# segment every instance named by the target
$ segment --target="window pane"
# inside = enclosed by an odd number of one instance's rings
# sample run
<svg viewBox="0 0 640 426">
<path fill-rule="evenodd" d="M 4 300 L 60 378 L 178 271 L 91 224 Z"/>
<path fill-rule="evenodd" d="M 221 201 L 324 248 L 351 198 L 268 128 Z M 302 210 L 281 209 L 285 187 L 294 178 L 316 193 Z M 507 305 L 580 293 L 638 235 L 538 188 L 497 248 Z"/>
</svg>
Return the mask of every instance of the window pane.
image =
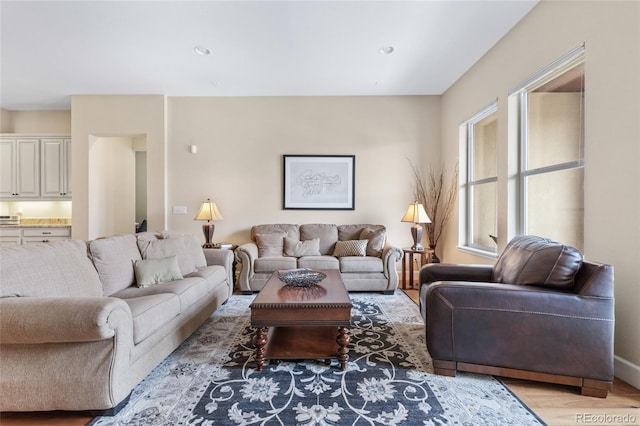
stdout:
<svg viewBox="0 0 640 426">
<path fill-rule="evenodd" d="M 583 167 L 526 177 L 526 203 L 527 225 L 525 233 L 550 238 L 583 250 L 584 206 L 584 197 L 583 184 L 584 174 Z"/>
<path fill-rule="evenodd" d="M 472 160 L 473 166 L 472 170 L 473 172 L 472 180 L 474 181 L 490 177 L 497 176 L 496 163 L 497 118 L 497 112 L 492 114 L 473 124 L 473 156 Z"/>
<path fill-rule="evenodd" d="M 497 235 L 496 226 L 497 185 L 496 181 L 472 186 L 472 208 L 473 216 L 471 242 L 472 245 L 481 246 L 496 250 L 496 245 L 489 235 Z"/>
<path fill-rule="evenodd" d="M 582 92 L 572 93 L 541 93 L 536 92 L 528 94 L 528 125 L 527 158 L 527 170 L 578 160 L 583 157 L 583 139 L 582 135 L 583 123 Z"/>
</svg>

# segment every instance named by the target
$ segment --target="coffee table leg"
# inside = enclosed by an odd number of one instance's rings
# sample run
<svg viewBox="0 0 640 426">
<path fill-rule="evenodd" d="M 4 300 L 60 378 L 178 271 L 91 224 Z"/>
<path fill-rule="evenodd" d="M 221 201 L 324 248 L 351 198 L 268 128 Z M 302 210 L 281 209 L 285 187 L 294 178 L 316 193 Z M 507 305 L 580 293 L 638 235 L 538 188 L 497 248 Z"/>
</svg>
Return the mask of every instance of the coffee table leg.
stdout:
<svg viewBox="0 0 640 426">
<path fill-rule="evenodd" d="M 348 335 L 348 331 L 346 327 L 338 327 L 338 336 L 336 340 L 339 346 L 338 353 L 338 358 L 340 362 L 342 370 L 346 370 L 347 363 L 348 359 L 348 345 L 350 342 L 350 336 Z"/>
<path fill-rule="evenodd" d="M 253 342 L 255 347 L 256 353 L 257 371 L 262 371 L 264 364 L 264 358 L 266 350 L 265 346 L 267 342 L 267 332 L 268 328 L 262 327 L 257 327 L 255 331 L 253 338 Z"/>
</svg>

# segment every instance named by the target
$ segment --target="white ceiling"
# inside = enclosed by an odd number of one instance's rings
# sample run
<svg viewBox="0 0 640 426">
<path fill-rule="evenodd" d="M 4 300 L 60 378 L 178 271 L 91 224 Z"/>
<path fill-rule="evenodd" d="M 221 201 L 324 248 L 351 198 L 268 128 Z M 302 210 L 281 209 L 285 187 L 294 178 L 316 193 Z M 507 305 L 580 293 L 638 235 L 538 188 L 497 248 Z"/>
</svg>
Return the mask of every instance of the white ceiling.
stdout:
<svg viewBox="0 0 640 426">
<path fill-rule="evenodd" d="M 69 109 L 71 94 L 163 94 L 171 96 L 432 95 L 444 92 L 535 6 L 537 0 L 466 1 L 139 1 L 0 1 L 0 107 L 11 110 L 46 109 Z M 201 56 L 194 52 L 195 45 L 211 49 L 211 55 Z M 383 46 L 393 46 L 395 52 L 385 55 L 378 51 Z"/>
</svg>

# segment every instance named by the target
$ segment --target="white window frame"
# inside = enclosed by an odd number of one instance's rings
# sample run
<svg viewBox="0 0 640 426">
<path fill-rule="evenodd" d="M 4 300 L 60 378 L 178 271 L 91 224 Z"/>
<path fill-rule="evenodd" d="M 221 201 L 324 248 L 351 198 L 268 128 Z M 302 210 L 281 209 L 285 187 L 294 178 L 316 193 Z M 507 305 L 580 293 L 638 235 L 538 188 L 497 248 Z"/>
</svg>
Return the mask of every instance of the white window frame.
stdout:
<svg viewBox="0 0 640 426">
<path fill-rule="evenodd" d="M 528 150 L 528 94 L 548 82 L 581 64 L 584 64 L 585 46 L 581 45 L 538 72 L 526 81 L 510 91 L 509 95 L 510 99 L 516 99 L 519 111 L 518 118 L 518 149 L 519 153 L 518 176 L 518 197 L 516 234 L 521 236 L 527 232 L 527 190 L 526 185 L 527 177 L 548 173 L 579 168 L 584 168 L 584 145 L 580 158 L 576 160 L 532 169 L 527 168 L 528 160 L 527 156 Z"/>
<path fill-rule="evenodd" d="M 464 157 L 461 162 L 464 166 L 464 177 L 462 181 L 460 197 L 462 201 L 460 208 L 461 228 L 459 233 L 460 237 L 458 248 L 459 250 L 494 259 L 497 257 L 497 247 L 489 247 L 472 243 L 473 239 L 474 226 L 473 219 L 473 187 L 477 185 L 495 182 L 497 186 L 498 179 L 497 174 L 497 158 L 495 159 L 496 163 L 496 175 L 478 180 L 473 180 L 474 172 L 473 168 L 474 148 L 474 126 L 485 118 L 498 112 L 498 100 L 494 101 L 468 120 L 461 124 L 461 141 L 464 146 Z M 496 199 L 496 216 L 497 214 L 497 197 Z"/>
</svg>

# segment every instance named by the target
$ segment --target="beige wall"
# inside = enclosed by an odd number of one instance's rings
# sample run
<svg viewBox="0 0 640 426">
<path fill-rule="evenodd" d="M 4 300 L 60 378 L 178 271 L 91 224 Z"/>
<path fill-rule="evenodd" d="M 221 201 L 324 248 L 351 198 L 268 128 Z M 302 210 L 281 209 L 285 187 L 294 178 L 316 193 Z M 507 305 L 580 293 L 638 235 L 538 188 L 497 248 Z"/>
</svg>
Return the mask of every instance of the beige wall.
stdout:
<svg viewBox="0 0 640 426">
<path fill-rule="evenodd" d="M 71 111 L 67 110 L 35 111 L 16 111 L 0 110 L 0 133 L 44 134 L 62 134 L 66 135 L 71 133 Z"/>
<path fill-rule="evenodd" d="M 439 97 L 418 96 L 392 97 L 181 98 L 169 98 L 168 175 L 168 206 L 187 206 L 187 215 L 169 215 L 168 228 L 179 232 L 200 233 L 202 223 L 193 220 L 201 202 L 209 197 L 215 201 L 225 219 L 216 223 L 214 241 L 248 242 L 250 226 L 261 223 L 373 223 L 386 225 L 391 242 L 405 246 L 411 244 L 410 225 L 399 222 L 411 200 L 411 175 L 408 158 L 422 159 L 426 162 L 439 155 Z M 352 154 L 356 155 L 355 211 L 320 211 L 282 210 L 282 154 Z M 198 145 L 198 154 L 190 154 L 189 145 Z"/>
<path fill-rule="evenodd" d="M 102 236 L 92 233 L 89 224 L 90 199 L 89 195 L 91 175 L 92 171 L 89 167 L 89 148 L 92 138 L 121 136 L 132 137 L 137 141 L 146 136 L 147 152 L 147 179 L 148 183 L 147 200 L 148 223 L 151 229 L 163 229 L 167 227 L 166 214 L 166 109 L 166 98 L 162 95 L 126 96 L 82 96 L 72 96 L 72 128 L 73 166 L 72 170 L 73 194 L 73 237 L 82 239 L 95 238 Z"/>
<path fill-rule="evenodd" d="M 443 158 L 449 166 L 458 160 L 459 150 L 458 125 L 498 97 L 498 171 L 499 181 L 498 230 L 502 249 L 515 230 L 511 216 L 515 200 L 510 194 L 509 179 L 514 169 L 508 167 L 508 160 L 518 159 L 514 149 L 509 149 L 507 113 L 509 91 L 544 67 L 584 42 L 586 46 L 585 65 L 585 110 L 586 118 L 585 141 L 585 257 L 591 260 L 613 264 L 615 268 L 616 316 L 615 352 L 616 356 L 616 375 L 640 388 L 640 271 L 638 267 L 640 260 L 640 227 L 637 222 L 640 215 L 640 119 L 640 3 L 607 1 L 579 2 L 543 1 L 442 96 L 442 136 Z M 474 263 L 489 263 L 493 261 L 461 252 L 457 248 L 458 234 L 456 214 L 443 243 L 446 261 Z"/>
</svg>

